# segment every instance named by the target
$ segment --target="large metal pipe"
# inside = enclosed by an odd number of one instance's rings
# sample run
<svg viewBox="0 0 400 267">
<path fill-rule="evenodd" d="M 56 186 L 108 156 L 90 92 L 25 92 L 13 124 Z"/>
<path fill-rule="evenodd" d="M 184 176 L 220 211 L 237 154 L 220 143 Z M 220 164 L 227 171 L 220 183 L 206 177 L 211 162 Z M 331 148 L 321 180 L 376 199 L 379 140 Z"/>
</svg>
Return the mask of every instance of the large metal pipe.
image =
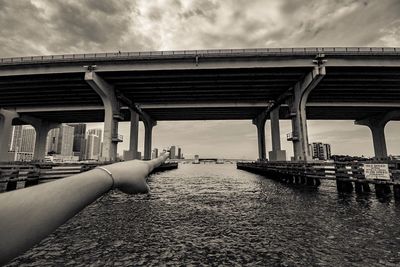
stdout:
<svg viewBox="0 0 400 267">
<path fill-rule="evenodd" d="M 150 161 L 135 160 L 98 167 L 92 170 L 52 182 L 10 192 L 0 194 L 0 266 L 28 249 L 51 233 L 57 228 L 99 197 L 110 190 L 116 188 L 126 193 L 146 193 L 150 190 L 144 178 L 156 167 L 162 164 L 168 156 L 167 152 L 158 158 Z"/>
</svg>

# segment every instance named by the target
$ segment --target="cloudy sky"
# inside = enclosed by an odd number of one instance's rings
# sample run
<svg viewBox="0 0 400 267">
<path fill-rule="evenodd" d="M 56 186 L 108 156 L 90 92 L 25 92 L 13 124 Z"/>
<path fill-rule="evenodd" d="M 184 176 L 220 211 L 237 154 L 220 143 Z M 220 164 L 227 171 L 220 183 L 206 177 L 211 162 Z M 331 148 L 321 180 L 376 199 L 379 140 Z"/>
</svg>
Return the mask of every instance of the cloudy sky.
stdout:
<svg viewBox="0 0 400 267">
<path fill-rule="evenodd" d="M 188 49 L 276 47 L 343 46 L 381 46 L 400 47 L 400 0 L 369 0 L 361 1 L 339 0 L 198 0 L 122 0 L 118 1 L 104 0 L 65 0 L 61 1 L 47 0 L 0 0 L 0 57 L 117 51 L 173 50 Z M 180 145 L 186 155 L 198 154 L 205 156 L 257 158 L 256 132 L 255 127 L 248 121 L 200 121 L 198 122 L 161 122 L 154 128 L 154 145 L 161 148 L 173 144 Z M 310 141 L 319 141 L 331 143 L 333 153 L 342 154 L 365 155 L 369 156 L 373 154 L 371 138 L 368 128 L 360 126 L 354 126 L 352 122 L 329 122 L 311 121 L 309 125 Z M 390 122 L 386 128 L 388 152 L 392 154 L 400 154 L 400 137 L 397 133 L 400 129 L 400 123 Z M 282 137 L 291 130 L 288 122 L 281 122 Z M 119 131 L 128 139 L 128 124 L 122 123 Z M 292 153 L 291 144 L 282 139 L 282 147 Z M 128 146 L 128 141 L 119 146 L 119 152 Z M 139 140 L 143 139 L 142 128 Z M 270 145 L 267 139 L 268 150 Z"/>
</svg>

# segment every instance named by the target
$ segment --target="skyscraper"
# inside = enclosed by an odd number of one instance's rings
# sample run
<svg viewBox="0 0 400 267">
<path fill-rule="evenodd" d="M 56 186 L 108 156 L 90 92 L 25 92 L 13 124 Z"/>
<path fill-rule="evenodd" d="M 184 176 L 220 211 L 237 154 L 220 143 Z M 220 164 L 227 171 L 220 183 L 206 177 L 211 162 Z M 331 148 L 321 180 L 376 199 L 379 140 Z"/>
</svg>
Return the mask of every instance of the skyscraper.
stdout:
<svg viewBox="0 0 400 267">
<path fill-rule="evenodd" d="M 152 159 L 159 157 L 158 156 L 158 148 L 154 148 L 152 152 Z"/>
<path fill-rule="evenodd" d="M 86 133 L 88 133 L 86 143 L 86 147 L 85 151 L 86 157 L 84 158 L 91 160 L 99 160 L 99 159 L 101 155 L 102 147 L 101 143 L 102 134 L 102 130 L 100 129 L 91 129 Z"/>
<path fill-rule="evenodd" d="M 21 141 L 21 147 L 18 152 L 24 152 L 33 153 L 34 151 L 35 145 L 36 133 L 34 128 L 29 126 L 26 126 L 22 128 Z"/>
<path fill-rule="evenodd" d="M 86 144 L 86 156 L 85 158 L 89 160 L 99 160 L 100 154 L 100 145 L 99 138 L 97 135 L 93 134 L 88 134 Z"/>
<path fill-rule="evenodd" d="M 175 159 L 176 157 L 176 146 L 171 146 L 170 149 L 170 157 L 169 155 L 170 159 Z"/>
<path fill-rule="evenodd" d="M 86 134 L 86 124 L 67 124 L 70 126 L 74 128 L 73 150 L 74 157 L 75 156 L 79 156 L 79 160 L 83 160 L 85 156 L 85 150 L 86 146 L 85 144 L 86 138 L 85 140 Z"/>
<path fill-rule="evenodd" d="M 73 149 L 74 131 L 74 127 L 72 127 L 68 125 L 61 125 L 59 128 L 51 129 L 47 137 L 47 150 L 45 151 L 64 156 L 73 156 Z"/>
<path fill-rule="evenodd" d="M 22 133 L 23 127 L 22 125 L 18 125 L 13 127 L 12 138 L 10 141 L 9 146 L 9 150 L 12 151 L 16 152 L 20 151 L 22 140 Z"/>
<path fill-rule="evenodd" d="M 182 156 L 181 149 L 179 146 L 178 151 L 177 158 L 180 159 L 182 159 Z"/>
</svg>

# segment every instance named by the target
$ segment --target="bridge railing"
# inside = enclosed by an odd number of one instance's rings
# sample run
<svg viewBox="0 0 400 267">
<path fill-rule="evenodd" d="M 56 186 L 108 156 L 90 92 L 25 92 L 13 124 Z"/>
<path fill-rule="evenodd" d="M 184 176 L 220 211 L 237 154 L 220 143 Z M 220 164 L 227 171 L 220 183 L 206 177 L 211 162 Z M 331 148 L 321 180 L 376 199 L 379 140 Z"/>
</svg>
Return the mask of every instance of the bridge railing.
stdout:
<svg viewBox="0 0 400 267">
<path fill-rule="evenodd" d="M 243 49 L 220 49 L 198 50 L 157 51 L 129 52 L 114 52 L 98 53 L 76 54 L 55 55 L 41 56 L 12 57 L 0 59 L 0 64 L 6 65 L 9 64 L 17 64 L 38 63 L 45 62 L 86 61 L 107 60 L 111 59 L 118 60 L 136 59 L 157 57 L 180 56 L 219 56 L 240 55 L 246 56 L 251 55 L 269 56 L 314 55 L 317 53 L 324 53 L 330 55 L 400 55 L 400 48 L 392 47 L 307 47 L 305 48 L 265 48 Z"/>
<path fill-rule="evenodd" d="M 145 161 L 135 160 L 108 165 L 104 165 L 91 170 L 49 183 L 0 194 L 0 265 L 2 265 L 16 256 L 29 248 L 41 240 L 88 205 L 111 189 L 116 188 L 126 193 L 146 193 L 149 189 L 145 177 L 165 161 L 168 155 L 164 154 L 158 158 L 150 161 Z"/>
</svg>

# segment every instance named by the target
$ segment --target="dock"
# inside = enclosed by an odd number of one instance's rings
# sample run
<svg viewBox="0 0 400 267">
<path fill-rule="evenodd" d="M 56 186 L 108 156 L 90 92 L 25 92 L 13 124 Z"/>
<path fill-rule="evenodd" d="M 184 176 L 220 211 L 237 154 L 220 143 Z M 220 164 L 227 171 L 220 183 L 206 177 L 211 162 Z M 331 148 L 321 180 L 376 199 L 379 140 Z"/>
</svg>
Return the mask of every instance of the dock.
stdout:
<svg viewBox="0 0 400 267">
<path fill-rule="evenodd" d="M 105 164 L 68 164 L 46 163 L 14 163 L 0 164 L 0 193 L 37 185 L 41 183 L 52 181 L 88 171 L 96 167 Z M 174 162 L 166 162 L 154 169 L 150 174 L 166 171 L 178 168 L 178 163 Z"/>
<path fill-rule="evenodd" d="M 400 200 L 400 161 L 377 161 L 355 162 L 331 162 L 327 163 L 321 162 L 289 162 L 285 161 L 279 162 L 237 162 L 237 168 L 239 169 L 262 175 L 268 178 L 287 184 L 317 187 L 321 185 L 321 181 L 326 180 L 332 180 L 336 182 L 337 190 L 340 193 L 352 193 L 353 189 L 357 194 L 370 193 L 371 191 L 370 185 L 374 185 L 376 194 L 378 198 L 388 196 L 393 191 L 394 198 Z M 367 179 L 364 166 L 368 164 L 377 165 L 381 165 L 388 168 L 388 177 L 378 176 L 373 179 Z"/>
</svg>

